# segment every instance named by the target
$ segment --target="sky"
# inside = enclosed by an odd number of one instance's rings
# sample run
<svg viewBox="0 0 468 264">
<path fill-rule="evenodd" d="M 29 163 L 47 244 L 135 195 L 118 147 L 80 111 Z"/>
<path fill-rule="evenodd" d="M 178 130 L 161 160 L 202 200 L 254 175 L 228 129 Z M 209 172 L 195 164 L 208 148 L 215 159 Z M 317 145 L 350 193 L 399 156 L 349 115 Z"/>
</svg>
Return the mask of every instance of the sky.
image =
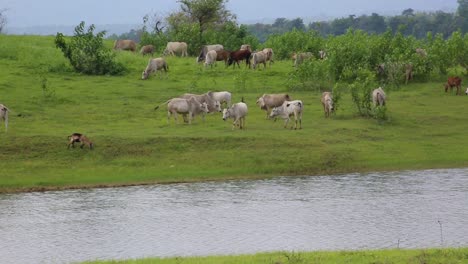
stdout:
<svg viewBox="0 0 468 264">
<path fill-rule="evenodd" d="M 105 25 L 110 24 L 141 24 L 143 15 L 157 13 L 164 16 L 178 9 L 179 5 L 176 0 L 80 0 L 76 1 L 64 0 L 0 0 L 0 9 L 7 8 L 6 14 L 8 21 L 7 27 L 24 27 L 54 25 L 76 25 L 83 21 L 87 24 Z M 332 18 L 346 16 L 350 14 L 360 15 L 375 12 L 381 14 L 396 14 L 407 8 L 412 8 L 418 11 L 434 11 L 438 10 L 453 11 L 457 9 L 457 0 L 325 0 L 280 0 L 228 0 L 227 8 L 237 15 L 239 23 L 251 23 L 268 20 L 272 20 L 279 17 L 292 18 L 300 17 L 305 19 Z"/>
</svg>

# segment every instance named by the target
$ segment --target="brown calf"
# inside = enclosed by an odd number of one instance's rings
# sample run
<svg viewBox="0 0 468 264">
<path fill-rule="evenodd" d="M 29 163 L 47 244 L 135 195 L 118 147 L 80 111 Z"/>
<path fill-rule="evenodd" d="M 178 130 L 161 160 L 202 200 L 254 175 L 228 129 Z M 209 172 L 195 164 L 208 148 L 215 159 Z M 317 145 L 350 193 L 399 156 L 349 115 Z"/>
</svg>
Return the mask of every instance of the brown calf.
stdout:
<svg viewBox="0 0 468 264">
<path fill-rule="evenodd" d="M 86 145 L 91 149 L 93 149 L 93 144 L 87 137 L 82 134 L 78 133 L 73 133 L 72 135 L 68 136 L 69 143 L 67 148 L 70 148 L 70 146 L 75 147 L 74 144 L 75 142 L 80 143 L 81 143 L 80 148 L 83 148 L 85 144 Z"/>
<path fill-rule="evenodd" d="M 454 86 L 455 88 L 456 86 L 457 90 L 456 95 L 459 95 L 461 91 L 461 84 L 462 80 L 460 77 L 457 76 L 453 77 L 449 77 L 446 84 L 444 85 L 445 91 L 446 93 L 450 87 L 450 91 L 452 91 Z"/>
</svg>

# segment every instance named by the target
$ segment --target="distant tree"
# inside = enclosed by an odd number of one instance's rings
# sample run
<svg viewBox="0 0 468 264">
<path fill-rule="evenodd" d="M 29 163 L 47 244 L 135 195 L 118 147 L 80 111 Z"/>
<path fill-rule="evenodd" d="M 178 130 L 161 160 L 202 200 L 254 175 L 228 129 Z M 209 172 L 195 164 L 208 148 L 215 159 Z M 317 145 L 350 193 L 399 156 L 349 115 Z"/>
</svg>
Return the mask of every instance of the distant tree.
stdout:
<svg viewBox="0 0 468 264">
<path fill-rule="evenodd" d="M 295 19 L 290 21 L 290 29 L 305 30 L 305 26 L 303 22 L 303 19 L 301 18 L 297 18 Z"/>
<path fill-rule="evenodd" d="M 281 28 L 285 28 L 287 26 L 288 20 L 285 18 L 277 18 L 273 24 L 271 25 L 274 27 Z"/>
<path fill-rule="evenodd" d="M 402 11 L 402 16 L 414 16 L 415 14 L 414 15 L 414 10 L 411 8 L 409 8 Z"/>
<path fill-rule="evenodd" d="M 459 25 L 463 32 L 468 32 L 468 0 L 459 0 L 457 1 L 459 5 L 457 9 L 457 13 L 459 21 L 458 22 Z"/>
<path fill-rule="evenodd" d="M 7 10 L 5 7 L 4 9 L 0 9 L 0 33 L 2 33 L 7 23 L 7 19 L 5 13 Z"/>
<path fill-rule="evenodd" d="M 224 24 L 225 22 L 235 20 L 236 17 L 230 11 L 226 9 L 226 4 L 229 0 L 179 0 L 181 11 L 184 15 L 188 16 L 192 21 L 198 23 L 199 37 L 201 41 L 204 32 L 211 26 L 215 24 Z"/>
</svg>

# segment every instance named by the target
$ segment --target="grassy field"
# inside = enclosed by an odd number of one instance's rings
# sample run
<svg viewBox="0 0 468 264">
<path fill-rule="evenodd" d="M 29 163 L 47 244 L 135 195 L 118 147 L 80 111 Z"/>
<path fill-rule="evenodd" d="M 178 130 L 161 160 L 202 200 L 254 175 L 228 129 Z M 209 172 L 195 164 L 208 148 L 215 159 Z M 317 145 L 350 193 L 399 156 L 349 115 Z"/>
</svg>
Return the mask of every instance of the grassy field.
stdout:
<svg viewBox="0 0 468 264">
<path fill-rule="evenodd" d="M 338 263 L 359 264 L 372 264 L 381 263 L 404 264 L 459 263 L 468 263 L 468 248 L 461 248 L 459 249 L 439 249 L 417 250 L 392 250 L 366 251 L 320 252 L 301 253 L 289 252 L 262 253 L 253 255 L 231 256 L 195 257 L 181 258 L 152 258 L 136 260 L 114 261 L 107 261 L 85 262 L 91 264 L 111 263 L 134 264 L 170 264 L 174 263 L 181 264 L 217 264 L 221 263 L 226 264 L 302 264 L 310 263 L 321 264 L 334 264 Z"/>
<path fill-rule="evenodd" d="M 9 192 L 124 185 L 272 177 L 278 175 L 312 175 L 353 172 L 460 167 L 468 166 L 468 141 L 464 138 L 468 127 L 468 97 L 444 93 L 442 81 L 427 83 L 413 83 L 397 91 L 388 91 L 388 121 L 380 124 L 375 120 L 358 117 L 349 93 L 343 96 L 340 109 L 333 118 L 325 120 L 320 102 L 320 92 L 289 91 L 286 85 L 288 75 L 293 69 L 291 61 L 279 61 L 266 70 L 226 69 L 220 62 L 214 69 L 204 69 L 195 63 L 195 58 L 167 57 L 170 70 L 167 79 L 151 76 L 149 80 L 141 81 L 141 73 L 149 60 L 139 55 L 120 52 L 116 58 L 127 65 L 130 71 L 123 76 L 87 76 L 74 73 L 59 50 L 55 48 L 52 37 L 0 35 L 0 102 L 12 109 L 8 134 L 0 125 L 0 192 Z M 208 115 L 204 123 L 198 116 L 192 125 L 168 123 L 164 108 L 154 111 L 154 107 L 168 99 L 187 92 L 201 93 L 208 91 L 228 90 L 232 92 L 235 102 L 244 97 L 249 109 L 245 130 L 231 130 L 231 122 L 223 122 L 220 112 Z M 261 93 L 288 92 L 293 99 L 301 99 L 305 105 L 302 130 L 293 131 L 282 128 L 282 123 L 265 119 L 265 112 L 255 106 L 256 99 Z M 67 149 L 67 136 L 74 132 L 85 133 L 95 144 L 95 150 L 79 149 Z"/>
</svg>

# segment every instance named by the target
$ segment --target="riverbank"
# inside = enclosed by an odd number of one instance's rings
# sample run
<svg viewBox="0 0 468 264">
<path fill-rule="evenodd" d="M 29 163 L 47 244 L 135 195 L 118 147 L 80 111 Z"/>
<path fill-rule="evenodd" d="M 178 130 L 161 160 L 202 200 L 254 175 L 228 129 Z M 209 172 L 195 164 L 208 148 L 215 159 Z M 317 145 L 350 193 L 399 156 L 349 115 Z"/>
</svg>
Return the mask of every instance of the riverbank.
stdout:
<svg viewBox="0 0 468 264">
<path fill-rule="evenodd" d="M 409 250 L 388 250 L 354 251 L 324 252 L 285 252 L 263 253 L 252 255 L 230 256 L 194 257 L 180 258 L 154 258 L 118 261 L 119 260 L 109 261 L 84 262 L 88 264 L 121 263 L 143 264 L 147 263 L 170 264 L 174 263 L 197 264 L 221 263 L 228 264 L 248 263 L 251 264 L 264 264 L 279 263 L 284 264 L 317 263 L 324 264 L 347 263 L 351 264 L 382 263 L 402 264 L 439 263 L 465 263 L 468 259 L 468 248 L 457 248 L 453 249 L 431 249 Z"/>
<path fill-rule="evenodd" d="M 396 91 L 388 91 L 388 120 L 382 123 L 357 116 L 349 94 L 344 94 L 337 113 L 333 118 L 324 119 L 319 92 L 287 90 L 286 83 L 289 74 L 293 69 L 290 61 L 278 61 L 272 67 L 262 71 L 225 69 L 221 62 L 214 69 L 204 69 L 196 65 L 193 58 L 167 58 L 170 70 L 168 78 L 163 79 L 153 76 L 147 81 L 139 80 L 148 60 L 136 54 L 120 53 L 117 58 L 129 66 L 129 73 L 121 77 L 99 76 L 86 76 L 73 73 L 60 52 L 55 48 L 52 37 L 12 36 L 0 36 L 3 49 L 0 53 L 0 85 L 1 102 L 12 109 L 8 133 L 0 131 L 0 193 L 122 186 L 145 184 L 267 178 L 280 175 L 317 175 L 356 172 L 468 167 L 468 143 L 463 132 L 468 130 L 466 113 L 468 109 L 467 97 L 444 93 L 442 82 L 412 83 Z M 168 99 L 187 92 L 202 93 L 210 90 L 228 90 L 232 92 L 234 103 L 244 98 L 249 107 L 245 130 L 231 130 L 230 121 L 223 122 L 220 113 L 209 114 L 204 123 L 198 116 L 192 125 L 167 123 L 167 116 L 164 110 L 153 111 L 154 107 Z M 265 113 L 255 105 L 256 98 L 262 93 L 288 92 L 293 99 L 301 99 L 305 105 L 302 130 L 293 131 L 282 128 L 282 121 L 275 122 L 265 119 Z M 95 143 L 95 149 L 67 149 L 67 136 L 74 132 L 84 133 Z"/>
</svg>

